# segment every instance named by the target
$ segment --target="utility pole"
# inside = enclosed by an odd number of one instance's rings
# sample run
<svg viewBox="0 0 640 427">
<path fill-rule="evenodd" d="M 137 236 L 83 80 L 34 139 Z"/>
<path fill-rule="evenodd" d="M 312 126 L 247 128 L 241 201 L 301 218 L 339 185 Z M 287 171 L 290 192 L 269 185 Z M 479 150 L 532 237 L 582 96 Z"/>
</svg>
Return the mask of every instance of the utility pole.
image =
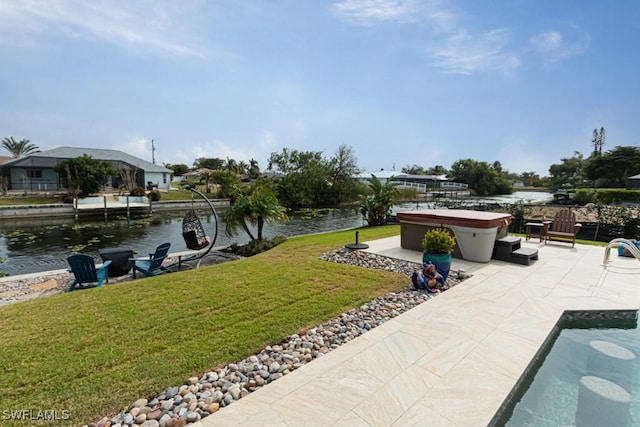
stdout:
<svg viewBox="0 0 640 427">
<path fill-rule="evenodd" d="M 154 139 L 152 139 L 151 142 L 152 159 L 152 163 L 155 164 L 155 152 Z"/>
</svg>

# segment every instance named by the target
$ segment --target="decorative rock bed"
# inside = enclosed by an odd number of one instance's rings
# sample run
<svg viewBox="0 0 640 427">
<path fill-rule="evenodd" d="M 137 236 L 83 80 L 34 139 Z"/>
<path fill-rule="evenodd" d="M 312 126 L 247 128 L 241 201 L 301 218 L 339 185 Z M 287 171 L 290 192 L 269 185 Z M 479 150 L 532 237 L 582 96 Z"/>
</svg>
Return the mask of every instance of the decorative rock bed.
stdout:
<svg viewBox="0 0 640 427">
<path fill-rule="evenodd" d="M 261 351 L 240 361 L 186 380 L 183 385 L 171 387 L 149 400 L 142 398 L 133 403 L 125 410 L 112 417 L 106 417 L 87 426 L 103 427 L 110 426 L 120 427 L 138 425 L 144 427 L 177 427 L 194 423 L 258 389 L 274 381 L 351 340 L 437 295 L 411 289 L 409 276 L 420 268 L 420 264 L 342 248 L 322 255 L 321 260 L 402 273 L 407 276 L 408 286 L 400 291 L 387 294 L 304 332 L 286 337 L 280 343 L 268 346 Z M 449 275 L 446 285 L 455 286 L 467 277 L 466 273 L 460 270 Z"/>
</svg>

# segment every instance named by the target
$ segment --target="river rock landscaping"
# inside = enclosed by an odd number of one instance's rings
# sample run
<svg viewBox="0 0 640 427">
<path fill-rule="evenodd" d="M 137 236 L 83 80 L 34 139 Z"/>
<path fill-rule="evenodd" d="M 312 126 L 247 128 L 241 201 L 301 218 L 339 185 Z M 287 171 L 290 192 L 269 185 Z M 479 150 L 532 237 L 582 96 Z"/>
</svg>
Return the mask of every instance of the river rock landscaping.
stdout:
<svg viewBox="0 0 640 427">
<path fill-rule="evenodd" d="M 420 264 L 342 248 L 322 255 L 320 259 L 330 262 L 344 263 L 361 267 L 399 272 L 407 276 L 407 287 L 397 292 L 393 292 L 350 310 L 333 319 L 302 332 L 284 338 L 280 343 L 271 345 L 242 360 L 204 373 L 200 376 L 186 379 L 184 384 L 170 387 L 154 397 L 139 399 L 117 414 L 86 425 L 90 427 L 118 427 L 131 426 L 154 427 L 182 427 L 196 422 L 212 413 L 216 412 L 258 389 L 290 373 L 303 365 L 323 356 L 330 351 L 437 295 L 413 289 L 409 278 L 413 272 L 421 268 Z M 447 281 L 448 287 L 453 287 L 468 277 L 463 270 L 451 272 Z"/>
</svg>

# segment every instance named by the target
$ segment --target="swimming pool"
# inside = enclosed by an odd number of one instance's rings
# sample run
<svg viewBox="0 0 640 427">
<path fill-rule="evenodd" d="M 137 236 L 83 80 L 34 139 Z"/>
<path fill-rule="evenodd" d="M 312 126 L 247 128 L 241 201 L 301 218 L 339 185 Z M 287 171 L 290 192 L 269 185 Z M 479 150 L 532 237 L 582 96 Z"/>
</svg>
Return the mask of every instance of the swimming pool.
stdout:
<svg viewBox="0 0 640 427">
<path fill-rule="evenodd" d="M 619 312 L 569 312 L 564 315 L 534 360 L 518 382 L 490 424 L 492 426 L 582 426 L 640 426 L 640 329 L 637 324 L 638 312 L 633 311 Z"/>
</svg>

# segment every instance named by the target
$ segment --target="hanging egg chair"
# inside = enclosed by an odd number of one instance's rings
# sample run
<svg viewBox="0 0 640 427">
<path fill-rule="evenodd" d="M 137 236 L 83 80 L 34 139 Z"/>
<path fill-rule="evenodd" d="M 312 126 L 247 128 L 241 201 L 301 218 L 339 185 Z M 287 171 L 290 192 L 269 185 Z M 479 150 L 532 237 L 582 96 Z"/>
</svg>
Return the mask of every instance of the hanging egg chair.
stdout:
<svg viewBox="0 0 640 427">
<path fill-rule="evenodd" d="M 210 240 L 206 234 L 205 230 L 194 209 L 190 209 L 183 218 L 182 225 L 182 234 L 186 245 L 188 249 L 197 250 L 203 249 L 210 244 Z"/>
<path fill-rule="evenodd" d="M 201 260 L 212 250 L 217 238 L 218 230 L 218 218 L 214 207 L 208 198 L 201 192 L 188 186 L 182 187 L 187 189 L 200 196 L 209 206 L 213 215 L 214 231 L 211 237 L 208 236 L 193 206 L 193 193 L 192 196 L 192 204 L 191 208 L 185 215 L 182 222 L 182 233 L 185 244 L 188 249 L 197 251 L 209 247 L 206 251 L 200 252 L 181 261 L 190 261 L 199 260 L 198 267 Z"/>
</svg>

